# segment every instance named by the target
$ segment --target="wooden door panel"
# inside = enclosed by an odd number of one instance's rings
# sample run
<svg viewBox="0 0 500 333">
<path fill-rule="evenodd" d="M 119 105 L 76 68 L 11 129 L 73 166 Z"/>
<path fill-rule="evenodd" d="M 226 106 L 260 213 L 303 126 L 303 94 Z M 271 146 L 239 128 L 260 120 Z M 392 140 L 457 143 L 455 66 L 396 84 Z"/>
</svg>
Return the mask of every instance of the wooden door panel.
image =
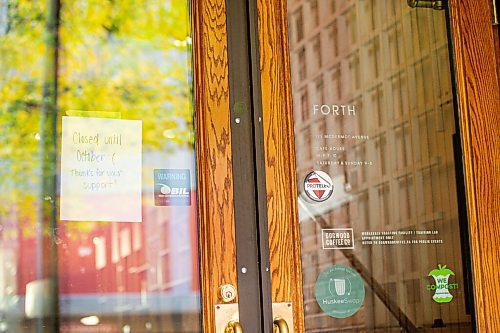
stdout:
<svg viewBox="0 0 500 333">
<path fill-rule="evenodd" d="M 286 15 L 286 1 L 276 0 L 258 0 L 259 15 L 260 63 L 262 78 L 262 99 L 266 173 L 270 256 L 271 260 L 271 278 L 272 302 L 293 302 L 294 324 L 296 332 L 304 331 L 303 317 L 302 277 L 300 259 L 300 250 L 295 163 L 295 154 L 290 75 L 289 67 L 287 22 Z"/>
<path fill-rule="evenodd" d="M 193 45 L 195 76 L 195 97 L 197 137 L 199 229 L 203 320 L 203 332 L 215 332 L 214 322 L 214 305 L 220 303 L 218 295 L 219 287 L 224 284 L 237 285 L 233 197 L 233 179 L 231 147 L 227 44 L 225 0 L 206 0 L 202 1 L 193 1 Z"/>
</svg>

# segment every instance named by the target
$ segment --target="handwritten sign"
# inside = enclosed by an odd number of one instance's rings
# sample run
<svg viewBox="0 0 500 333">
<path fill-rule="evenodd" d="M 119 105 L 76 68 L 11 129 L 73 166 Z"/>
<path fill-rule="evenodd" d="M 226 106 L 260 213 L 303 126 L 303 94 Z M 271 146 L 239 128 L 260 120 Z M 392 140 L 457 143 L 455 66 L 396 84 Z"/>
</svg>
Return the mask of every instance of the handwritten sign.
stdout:
<svg viewBox="0 0 500 333">
<path fill-rule="evenodd" d="M 65 116 L 62 120 L 62 132 L 60 214 L 61 220 L 80 221 L 137 222 L 142 222 L 142 201 L 141 197 L 142 177 L 142 120 L 130 120 L 78 117 L 71 117 Z"/>
</svg>

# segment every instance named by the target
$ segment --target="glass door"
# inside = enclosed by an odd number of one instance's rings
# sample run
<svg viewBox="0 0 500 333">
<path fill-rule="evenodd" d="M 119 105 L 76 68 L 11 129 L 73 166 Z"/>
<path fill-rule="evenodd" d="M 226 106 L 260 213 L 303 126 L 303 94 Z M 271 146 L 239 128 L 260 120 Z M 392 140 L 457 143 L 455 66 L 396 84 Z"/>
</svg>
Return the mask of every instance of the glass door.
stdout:
<svg viewBox="0 0 500 333">
<path fill-rule="evenodd" d="M 190 8 L 188 1 L 7 1 L 0 1 L 0 199 L 0 332 L 201 332 L 201 317 L 197 217 L 197 177 L 195 165 L 195 146 Z"/>
<path fill-rule="evenodd" d="M 260 66 L 262 73 L 263 120 L 266 163 L 271 284 L 274 317 L 278 316 L 281 302 L 293 308 L 293 319 L 287 321 L 299 332 L 471 332 L 475 331 L 472 279 L 459 121 L 454 88 L 446 10 L 440 1 L 428 1 L 426 6 L 415 8 L 416 2 L 361 0 L 290 0 L 259 3 Z M 293 119 L 287 115 L 293 110 Z"/>
<path fill-rule="evenodd" d="M 471 313 L 463 239 L 465 216 L 461 215 L 457 168 L 461 168 L 461 161 L 455 150 L 456 118 L 452 89 L 445 12 L 426 8 L 412 8 L 402 1 L 312 1 L 289 1 L 288 8 L 291 71 L 296 147 L 296 160 L 305 322 L 305 332 L 333 332 L 337 331 L 394 332 L 439 328 L 448 332 L 472 332 Z"/>
</svg>

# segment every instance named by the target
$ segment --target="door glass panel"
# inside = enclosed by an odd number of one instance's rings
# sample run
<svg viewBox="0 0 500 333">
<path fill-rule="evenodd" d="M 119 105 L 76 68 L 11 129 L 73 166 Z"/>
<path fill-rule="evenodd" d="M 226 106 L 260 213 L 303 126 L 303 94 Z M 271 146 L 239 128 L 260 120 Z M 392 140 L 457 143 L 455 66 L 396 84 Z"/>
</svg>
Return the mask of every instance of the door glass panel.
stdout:
<svg viewBox="0 0 500 333">
<path fill-rule="evenodd" d="M 326 1 L 288 0 L 290 54 L 294 109 L 305 320 L 306 332 L 401 332 L 441 328 L 443 332 L 471 332 L 471 300 L 467 296 L 467 282 L 462 253 L 459 207 L 465 204 L 458 201 L 453 136 L 456 132 L 446 25 L 444 11 L 410 8 L 403 0 L 332 0 Z M 319 16 L 311 14 L 312 10 L 319 11 Z"/>
<path fill-rule="evenodd" d="M 200 332 L 200 299 L 196 209 L 194 133 L 193 122 L 190 14 L 188 1 L 26 1 L 0 0 L 0 322 L 0 332 Z"/>
</svg>

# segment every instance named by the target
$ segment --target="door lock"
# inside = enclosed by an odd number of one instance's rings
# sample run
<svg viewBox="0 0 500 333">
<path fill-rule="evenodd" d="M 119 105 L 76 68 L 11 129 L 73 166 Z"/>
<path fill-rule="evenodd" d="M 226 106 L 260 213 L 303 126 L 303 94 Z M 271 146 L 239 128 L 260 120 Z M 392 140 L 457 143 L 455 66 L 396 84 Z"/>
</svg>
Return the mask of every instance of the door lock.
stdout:
<svg viewBox="0 0 500 333">
<path fill-rule="evenodd" d="M 223 284 L 219 289 L 220 294 L 219 295 L 221 299 L 224 303 L 228 303 L 233 301 L 236 297 L 236 290 L 234 286 L 230 284 Z"/>
</svg>

